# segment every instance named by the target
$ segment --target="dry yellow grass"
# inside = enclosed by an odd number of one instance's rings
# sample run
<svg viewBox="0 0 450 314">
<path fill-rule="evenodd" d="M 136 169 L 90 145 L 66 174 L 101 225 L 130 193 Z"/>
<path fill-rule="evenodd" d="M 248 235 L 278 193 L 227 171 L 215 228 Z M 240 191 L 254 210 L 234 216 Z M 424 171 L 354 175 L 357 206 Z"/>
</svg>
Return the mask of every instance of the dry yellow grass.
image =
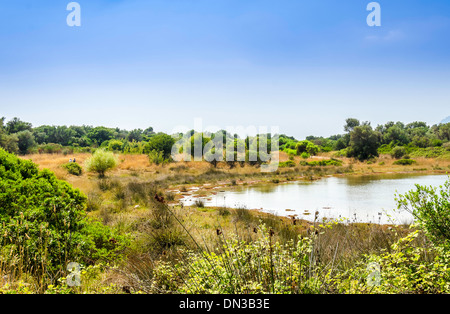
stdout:
<svg viewBox="0 0 450 314">
<path fill-rule="evenodd" d="M 119 164 L 117 168 L 107 173 L 109 178 L 116 178 L 122 180 L 129 180 L 138 178 L 142 181 L 163 180 L 171 175 L 175 176 L 188 175 L 197 176 L 209 171 L 212 167 L 208 162 L 180 162 L 163 165 L 150 164 L 147 155 L 121 154 L 118 156 Z M 352 175 L 358 175 L 384 173 L 397 173 L 402 172 L 427 173 L 436 172 L 445 173 L 450 171 L 450 160 L 423 158 L 416 158 L 416 163 L 410 166 L 393 165 L 396 160 L 387 155 L 382 155 L 374 163 L 361 162 L 348 158 L 340 158 L 346 167 L 351 165 L 353 171 Z M 66 170 L 60 166 L 67 163 L 72 158 L 76 158 L 77 163 L 83 166 L 84 163 L 92 154 L 83 153 L 83 154 L 64 155 L 60 154 L 38 154 L 23 156 L 22 158 L 31 160 L 37 164 L 40 169 L 48 169 L 55 173 L 58 178 L 64 180 L 86 193 L 94 189 L 97 183 L 96 174 L 84 172 L 79 177 L 68 174 Z M 230 177 L 237 178 L 238 184 L 244 182 L 244 177 L 247 184 L 251 184 L 260 173 L 260 168 L 247 165 L 243 167 L 239 165 L 231 169 L 224 163 L 217 164 L 217 170 L 230 174 Z M 306 159 L 309 161 L 325 158 L 331 158 L 332 153 L 325 153 Z M 282 174 L 292 173 L 292 168 L 279 168 L 278 174 Z M 280 162 L 289 160 L 288 154 L 280 151 Z M 299 156 L 295 156 L 294 161 L 297 165 L 302 160 Z M 215 182 L 215 184 L 229 184 L 228 179 L 227 182 Z M 278 175 L 273 173 L 272 177 Z"/>
</svg>

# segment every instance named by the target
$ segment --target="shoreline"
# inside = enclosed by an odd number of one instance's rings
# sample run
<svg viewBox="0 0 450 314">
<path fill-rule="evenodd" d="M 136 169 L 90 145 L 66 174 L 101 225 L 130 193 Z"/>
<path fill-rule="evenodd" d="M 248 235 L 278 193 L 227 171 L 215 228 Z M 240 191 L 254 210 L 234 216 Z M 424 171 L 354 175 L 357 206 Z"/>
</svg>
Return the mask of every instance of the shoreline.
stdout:
<svg viewBox="0 0 450 314">
<path fill-rule="evenodd" d="M 194 208 L 196 207 L 195 203 L 192 205 L 193 199 L 206 199 L 218 193 L 213 190 L 220 190 L 217 192 L 232 191 L 246 187 L 251 187 L 265 185 L 271 185 L 275 186 L 281 184 L 285 184 L 309 181 L 315 181 L 331 177 L 356 177 L 369 176 L 400 175 L 423 176 L 436 175 L 436 176 L 449 174 L 449 171 L 439 170 L 429 170 L 427 171 L 392 171 L 369 173 L 351 173 L 331 174 L 317 177 L 312 180 L 307 179 L 304 175 L 293 180 L 283 180 L 276 183 L 263 179 L 245 181 L 231 185 L 225 182 L 221 182 L 217 184 L 197 184 L 193 186 L 185 192 L 179 193 L 172 188 L 167 190 L 171 193 L 176 193 L 182 197 L 177 198 L 178 204 L 183 204 L 182 206 Z M 340 219 L 323 217 L 317 221 L 305 219 L 304 217 L 300 218 L 299 214 L 289 214 L 289 210 L 285 215 L 273 210 L 265 210 L 262 208 L 245 208 L 253 212 L 275 216 L 281 219 L 302 221 L 311 225 L 315 223 L 321 223 L 322 219 L 329 221 L 337 221 Z M 403 225 L 404 223 L 385 222 L 381 223 L 373 222 L 362 222 L 352 221 L 348 217 L 339 222 L 347 225 L 360 223 L 367 224 L 373 224 L 386 226 Z M 224 208 L 223 206 L 205 206 L 205 208 L 217 209 Z M 183 203 L 183 200 L 188 197 L 191 198 L 189 206 Z M 235 207 L 224 207 L 230 209 L 235 209 Z M 308 215 L 315 216 L 312 211 Z"/>
</svg>

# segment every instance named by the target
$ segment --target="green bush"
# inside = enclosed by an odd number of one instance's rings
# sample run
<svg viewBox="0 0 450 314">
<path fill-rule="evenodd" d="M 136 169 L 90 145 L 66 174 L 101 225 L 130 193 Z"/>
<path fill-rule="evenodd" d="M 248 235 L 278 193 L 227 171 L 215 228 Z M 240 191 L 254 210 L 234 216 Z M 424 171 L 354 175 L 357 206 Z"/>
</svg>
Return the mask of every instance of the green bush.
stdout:
<svg viewBox="0 0 450 314">
<path fill-rule="evenodd" d="M 397 165 L 411 165 L 415 163 L 416 163 L 416 161 L 411 159 L 401 159 L 396 161 L 392 164 Z"/>
<path fill-rule="evenodd" d="M 340 160 L 332 158 L 333 159 L 323 160 L 313 161 L 309 162 L 305 161 L 300 161 L 300 165 L 303 166 L 342 166 L 343 162 Z"/>
<path fill-rule="evenodd" d="M 391 154 L 392 150 L 392 146 L 389 144 L 382 144 L 378 149 L 378 153 L 381 154 Z"/>
<path fill-rule="evenodd" d="M 47 154 L 52 154 L 61 153 L 63 149 L 63 146 L 59 144 L 47 143 L 49 144 L 42 144 L 37 147 L 37 149 L 38 153 L 42 154 L 46 153 Z"/>
<path fill-rule="evenodd" d="M 124 144 L 123 142 L 119 140 L 114 140 L 114 139 L 107 142 L 107 148 L 109 151 L 118 152 L 122 152 L 123 150 Z"/>
<path fill-rule="evenodd" d="M 117 159 L 113 153 L 106 151 L 102 149 L 98 149 L 86 162 L 86 167 L 87 171 L 92 172 L 97 172 L 101 178 L 104 177 L 106 172 L 116 167 L 118 163 Z"/>
<path fill-rule="evenodd" d="M 391 150 L 391 154 L 392 158 L 399 159 L 405 156 L 406 152 L 406 150 L 405 148 L 400 146 L 396 146 Z"/>
<path fill-rule="evenodd" d="M 444 245 L 448 250 L 450 247 L 450 179 L 448 179 L 443 186 L 438 187 L 440 188 L 416 185 L 416 189 L 399 196 L 397 200 L 398 208 L 410 212 L 416 219 L 426 232 L 430 239 L 437 245 Z"/>
<path fill-rule="evenodd" d="M 164 153 L 161 151 L 152 150 L 148 155 L 150 163 L 158 165 L 168 163 L 169 161 L 170 160 L 166 159 L 165 160 Z"/>
<path fill-rule="evenodd" d="M 369 159 L 374 157 L 378 157 L 378 149 L 380 145 L 379 136 L 380 136 L 379 132 L 373 130 L 369 124 L 365 124 L 363 125 L 354 127 L 350 134 L 350 140 L 348 149 L 347 154 L 348 157 L 355 157 L 361 161 Z"/>
<path fill-rule="evenodd" d="M 171 136 L 166 134 L 160 133 L 159 134 L 152 136 L 149 140 L 144 147 L 144 153 L 150 154 L 153 151 L 162 152 L 164 159 L 170 159 L 172 151 L 172 148 L 175 143 L 175 139 Z"/>
<path fill-rule="evenodd" d="M 291 167 L 295 167 L 296 165 L 297 164 L 293 161 L 291 160 L 287 160 L 289 161 L 281 162 L 279 163 L 279 167 L 282 168 Z"/>
<path fill-rule="evenodd" d="M 289 155 L 295 155 L 293 156 L 297 155 L 297 151 L 295 149 L 285 148 L 283 151 L 287 153 Z"/>
<path fill-rule="evenodd" d="M 0 265 L 13 267 L 16 272 L 28 272 L 39 277 L 42 282 L 46 278 L 56 278 L 66 272 L 67 263 L 71 261 L 83 264 L 91 264 L 99 260 L 107 260 L 117 256 L 123 247 L 124 239 L 103 225 L 86 217 L 86 197 L 77 189 L 73 189 L 68 183 L 59 180 L 48 170 L 39 171 L 38 167 L 30 161 L 20 159 L 0 148 Z"/>
<path fill-rule="evenodd" d="M 444 147 L 429 147 L 425 148 L 416 148 L 411 151 L 410 156 L 413 157 L 437 158 L 449 158 L 450 154 L 448 150 Z"/>
<path fill-rule="evenodd" d="M 311 142 L 307 140 L 303 140 L 305 141 L 301 141 L 296 144 L 297 155 L 301 155 L 304 152 L 308 153 L 310 155 L 316 155 L 320 150 L 319 146 L 318 146 Z"/>
<path fill-rule="evenodd" d="M 335 285 L 334 290 L 339 293 L 354 294 L 431 294 L 448 294 L 450 291 L 450 274 L 448 264 L 448 260 L 449 256 L 433 248 L 418 247 L 413 244 L 419 233 L 415 231 L 394 243 L 389 250 L 379 255 L 370 255 L 359 262 L 355 266 L 344 271 L 331 280 Z M 428 259 L 423 257 L 428 255 Z M 369 267 L 373 265 L 376 267 Z"/>
<path fill-rule="evenodd" d="M 70 162 L 65 164 L 61 166 L 68 171 L 68 173 L 73 175 L 80 176 L 82 173 L 82 168 L 79 164 L 74 162 Z"/>
</svg>

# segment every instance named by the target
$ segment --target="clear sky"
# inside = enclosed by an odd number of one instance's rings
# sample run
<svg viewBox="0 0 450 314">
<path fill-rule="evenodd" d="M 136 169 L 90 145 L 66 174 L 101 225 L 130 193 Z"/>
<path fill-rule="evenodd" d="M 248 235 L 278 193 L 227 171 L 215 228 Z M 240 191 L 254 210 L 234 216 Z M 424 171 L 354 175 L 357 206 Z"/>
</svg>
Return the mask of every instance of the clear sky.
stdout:
<svg viewBox="0 0 450 314">
<path fill-rule="evenodd" d="M 366 22 L 368 0 L 125 0 L 81 0 L 81 27 L 70 27 L 66 24 L 68 0 L 0 0 L 0 115 L 10 119 L 16 116 L 35 125 L 102 125 L 127 129 L 152 127 L 157 131 L 170 132 L 178 126 L 193 127 L 195 118 L 203 118 L 203 126 L 279 126 L 280 132 L 300 138 L 310 135 L 327 136 L 343 132 L 344 119 L 350 117 L 371 121 L 373 126 L 390 121 L 438 123 L 450 114 L 450 0 L 400 0 L 378 1 L 381 6 L 381 27 L 369 27 Z"/>
</svg>

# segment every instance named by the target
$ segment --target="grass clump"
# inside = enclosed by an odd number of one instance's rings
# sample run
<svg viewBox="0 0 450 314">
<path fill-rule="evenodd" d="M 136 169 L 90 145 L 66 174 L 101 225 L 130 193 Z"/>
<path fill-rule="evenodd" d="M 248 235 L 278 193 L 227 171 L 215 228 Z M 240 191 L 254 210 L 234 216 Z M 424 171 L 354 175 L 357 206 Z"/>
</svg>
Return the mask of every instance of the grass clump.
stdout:
<svg viewBox="0 0 450 314">
<path fill-rule="evenodd" d="M 279 167 L 282 168 L 292 168 L 296 166 L 296 163 L 292 160 L 287 160 L 289 161 L 281 162 L 279 163 Z"/>
<path fill-rule="evenodd" d="M 196 199 L 194 203 L 195 206 L 199 208 L 204 208 L 205 206 L 205 204 L 203 200 L 201 199 Z"/>
<path fill-rule="evenodd" d="M 325 160 L 311 161 L 310 162 L 304 161 L 300 161 L 300 165 L 303 166 L 342 166 L 343 164 L 344 163 L 340 160 L 332 158 L 332 159 Z"/>
<path fill-rule="evenodd" d="M 399 159 L 392 163 L 395 165 L 401 165 L 405 166 L 414 164 L 415 162 L 416 164 L 416 161 L 411 159 Z"/>
<path fill-rule="evenodd" d="M 69 162 L 71 163 L 67 163 L 61 166 L 68 171 L 68 173 L 73 175 L 78 176 L 82 175 L 82 168 L 79 164 L 74 162 Z"/>
</svg>

